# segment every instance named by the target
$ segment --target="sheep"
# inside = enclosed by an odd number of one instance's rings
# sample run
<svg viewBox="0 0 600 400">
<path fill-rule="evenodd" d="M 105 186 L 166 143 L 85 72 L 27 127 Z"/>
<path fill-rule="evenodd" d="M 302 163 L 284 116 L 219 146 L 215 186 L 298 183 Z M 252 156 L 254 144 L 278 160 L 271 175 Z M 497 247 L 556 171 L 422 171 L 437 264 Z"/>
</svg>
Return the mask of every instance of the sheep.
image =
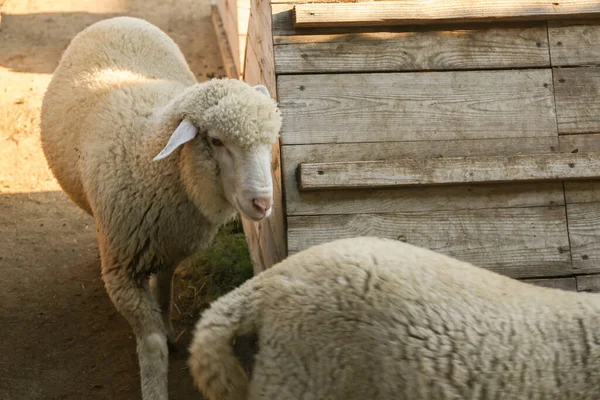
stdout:
<svg viewBox="0 0 600 400">
<path fill-rule="evenodd" d="M 188 362 L 195 384 L 210 400 L 275 399 L 283 400 L 434 399 L 599 399 L 600 392 L 600 295 L 539 287 L 486 270 L 433 251 L 390 239 L 360 237 L 338 240 L 313 247 L 291 256 L 213 302 L 196 324 Z M 250 380 L 232 352 L 231 343 L 238 338 L 256 338 L 258 347 Z"/>
<path fill-rule="evenodd" d="M 198 84 L 179 48 L 164 32 L 144 20 L 127 17 L 117 17 L 95 23 L 76 35 L 64 53 L 43 98 L 41 121 L 42 146 L 50 169 L 69 198 L 94 218 L 100 250 L 102 277 L 110 299 L 129 323 L 136 337 L 143 400 L 167 399 L 168 351 L 176 339 L 170 320 L 172 281 L 175 268 L 192 254 L 210 243 L 218 228 L 239 213 L 250 220 L 260 220 L 271 215 L 273 197 L 271 163 L 271 151 L 283 122 L 277 104 L 263 85 L 253 86 L 236 79 L 214 79 Z"/>
</svg>

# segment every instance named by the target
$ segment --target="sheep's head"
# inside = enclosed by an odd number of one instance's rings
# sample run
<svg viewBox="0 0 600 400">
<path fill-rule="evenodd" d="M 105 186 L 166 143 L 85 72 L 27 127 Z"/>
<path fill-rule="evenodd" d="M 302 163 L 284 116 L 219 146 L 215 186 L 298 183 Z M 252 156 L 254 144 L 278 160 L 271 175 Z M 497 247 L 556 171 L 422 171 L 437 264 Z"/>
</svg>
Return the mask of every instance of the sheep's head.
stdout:
<svg viewBox="0 0 600 400">
<path fill-rule="evenodd" d="M 281 118 L 277 105 L 264 86 L 251 86 L 239 80 L 219 79 L 196 85 L 184 101 L 180 124 L 163 150 L 154 160 L 165 158 L 179 146 L 188 142 L 183 154 L 186 159 L 184 175 L 197 175 L 188 186 L 194 185 L 193 191 L 211 191 L 206 186 L 206 169 L 211 167 L 216 171 L 211 176 L 215 179 L 214 183 L 222 188 L 222 196 L 245 217 L 254 220 L 259 220 L 267 217 L 271 214 L 273 199 L 273 186 L 271 170 L 272 147 L 275 142 L 281 127 Z M 203 193 L 198 203 L 206 204 L 211 199 L 206 199 L 208 193 Z"/>
</svg>

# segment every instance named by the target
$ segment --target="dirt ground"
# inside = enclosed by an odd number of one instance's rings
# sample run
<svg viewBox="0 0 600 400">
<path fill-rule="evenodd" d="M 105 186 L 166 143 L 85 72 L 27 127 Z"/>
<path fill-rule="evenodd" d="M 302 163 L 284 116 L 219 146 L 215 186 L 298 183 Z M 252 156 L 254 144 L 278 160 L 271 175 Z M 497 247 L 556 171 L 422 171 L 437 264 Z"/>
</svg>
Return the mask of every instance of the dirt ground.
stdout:
<svg viewBox="0 0 600 400">
<path fill-rule="evenodd" d="M 105 292 L 100 276 L 99 258 L 93 221 L 68 200 L 48 170 L 40 145 L 38 124 L 41 99 L 62 52 L 76 33 L 96 21 L 118 15 L 142 17 L 166 31 L 180 45 L 199 81 L 224 74 L 210 18 L 210 0 L 8 0 L 4 6 L 0 35 L 0 400 L 70 399 L 140 399 L 138 370 L 134 339 L 127 323 L 116 311 Z M 179 353 L 171 357 L 169 380 L 171 399 L 201 398 L 192 386 L 185 364 L 187 346 L 194 317 L 189 313 L 187 299 L 176 294 L 175 301 L 180 312 L 174 310 L 175 328 L 181 333 Z M 181 277 L 177 286 L 186 286 Z"/>
</svg>

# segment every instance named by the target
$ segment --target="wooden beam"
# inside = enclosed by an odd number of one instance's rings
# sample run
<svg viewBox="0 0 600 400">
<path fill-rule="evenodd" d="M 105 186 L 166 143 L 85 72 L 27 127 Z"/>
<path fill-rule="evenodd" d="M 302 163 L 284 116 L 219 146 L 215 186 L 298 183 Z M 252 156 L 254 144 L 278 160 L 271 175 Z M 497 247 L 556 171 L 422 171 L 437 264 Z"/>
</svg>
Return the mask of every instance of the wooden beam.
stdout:
<svg viewBox="0 0 600 400">
<path fill-rule="evenodd" d="M 299 190 L 372 188 L 429 185 L 437 185 L 518 182 L 554 180 L 572 180 L 600 178 L 600 152 L 589 153 L 558 153 L 481 157 L 428 158 L 422 159 L 406 158 L 395 161 L 352 162 L 330 163 L 302 163 L 299 168 Z"/>
<path fill-rule="evenodd" d="M 596 273 L 600 273 L 600 203 L 594 202 L 592 203 L 567 204 L 567 209 L 569 233 L 572 255 L 572 264 L 574 272 L 578 274 Z"/>
<path fill-rule="evenodd" d="M 280 146 L 278 140 L 273 147 L 272 153 L 273 157 L 271 169 L 273 177 L 273 212 L 271 216 L 258 222 L 248 220 L 243 217 L 244 230 L 252 259 L 254 264 L 254 272 L 257 274 L 269 268 L 286 257 L 287 253 L 285 233 L 285 217 L 282 195 L 281 167 Z M 273 98 L 277 98 L 277 90 L 273 59 L 273 43 L 271 38 L 272 24 L 271 2 L 266 0 L 251 0 L 245 60 L 243 78 L 245 82 L 251 85 L 265 84 Z"/>
<path fill-rule="evenodd" d="M 480 185 L 427 186 L 423 187 L 389 188 L 374 190 L 360 190 L 298 191 L 296 170 L 301 163 L 330 162 L 383 161 L 404 158 L 484 156 L 495 156 L 519 153 L 527 154 L 556 152 L 558 148 L 558 137 L 435 141 L 402 142 L 302 145 L 282 146 L 284 194 L 287 215 L 311 215 L 377 213 L 465 209 L 542 206 L 564 204 L 563 183 L 559 181 L 540 183 L 533 185 L 529 183 Z"/>
<path fill-rule="evenodd" d="M 236 66 L 233 55 L 222 20 L 216 5 L 211 5 L 211 13 L 213 25 L 217 37 L 217 41 L 220 51 L 225 71 L 227 77 L 237 79 L 241 78 Z"/>
<path fill-rule="evenodd" d="M 600 2 L 593 0 L 485 0 L 474 1 L 460 0 L 455 1 L 441 0 L 404 0 L 402 1 L 386 1 L 347 3 L 318 3 L 298 4 L 294 6 L 293 15 L 295 28 L 331 27 L 349 26 L 414 25 L 448 23 L 467 23 L 530 20 L 546 20 L 564 18 L 583 18 L 600 16 Z"/>
<path fill-rule="evenodd" d="M 275 50 L 275 67 L 278 74 L 341 72 L 386 71 L 456 70 L 545 67 L 550 66 L 546 24 L 538 22 L 526 27 L 496 27 L 485 29 L 472 29 L 414 32 L 389 32 L 337 34 L 329 35 L 299 35 L 279 37 Z"/>
</svg>

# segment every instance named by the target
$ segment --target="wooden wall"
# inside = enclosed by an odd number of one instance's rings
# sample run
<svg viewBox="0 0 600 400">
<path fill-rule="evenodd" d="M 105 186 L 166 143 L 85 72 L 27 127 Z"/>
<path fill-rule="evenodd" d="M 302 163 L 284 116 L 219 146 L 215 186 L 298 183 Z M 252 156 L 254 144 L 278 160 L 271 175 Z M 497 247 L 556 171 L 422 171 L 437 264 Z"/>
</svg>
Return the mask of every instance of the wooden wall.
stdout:
<svg viewBox="0 0 600 400">
<path fill-rule="evenodd" d="M 557 22 L 545 21 L 427 26 L 294 29 L 293 21 L 293 1 L 272 1 L 274 64 L 278 96 L 284 119 L 281 140 L 283 187 L 289 255 L 311 246 L 342 237 L 373 235 L 402 240 L 463 259 L 506 275 L 570 289 L 592 290 L 600 284 L 595 274 L 600 272 L 600 185 L 599 181 L 484 184 L 390 188 L 378 186 L 370 188 L 303 191 L 298 188 L 298 167 L 304 163 L 395 161 L 405 156 L 415 159 L 438 157 L 535 155 L 600 151 L 600 22 L 596 20 Z"/>
<path fill-rule="evenodd" d="M 279 102 L 285 118 L 280 141 L 272 149 L 276 207 L 270 219 L 258 223 L 243 221 L 257 274 L 287 256 L 310 246 L 343 237 L 362 235 L 375 235 L 409 242 L 463 259 L 498 272 L 541 285 L 582 290 L 600 290 L 600 180 L 523 182 L 385 187 L 348 188 L 338 181 L 335 190 L 301 190 L 298 185 L 299 167 L 307 163 L 356 162 L 367 161 L 398 162 L 399 158 L 474 157 L 530 155 L 534 161 L 552 154 L 576 154 L 600 150 L 600 20 L 469 23 L 422 26 L 400 26 L 320 27 L 305 29 L 294 27 L 294 6 L 303 3 L 293 0 L 251 0 L 243 77 L 249 84 L 264 84 Z M 598 11 L 592 1 L 567 1 L 560 4 L 583 12 Z"/>
</svg>

